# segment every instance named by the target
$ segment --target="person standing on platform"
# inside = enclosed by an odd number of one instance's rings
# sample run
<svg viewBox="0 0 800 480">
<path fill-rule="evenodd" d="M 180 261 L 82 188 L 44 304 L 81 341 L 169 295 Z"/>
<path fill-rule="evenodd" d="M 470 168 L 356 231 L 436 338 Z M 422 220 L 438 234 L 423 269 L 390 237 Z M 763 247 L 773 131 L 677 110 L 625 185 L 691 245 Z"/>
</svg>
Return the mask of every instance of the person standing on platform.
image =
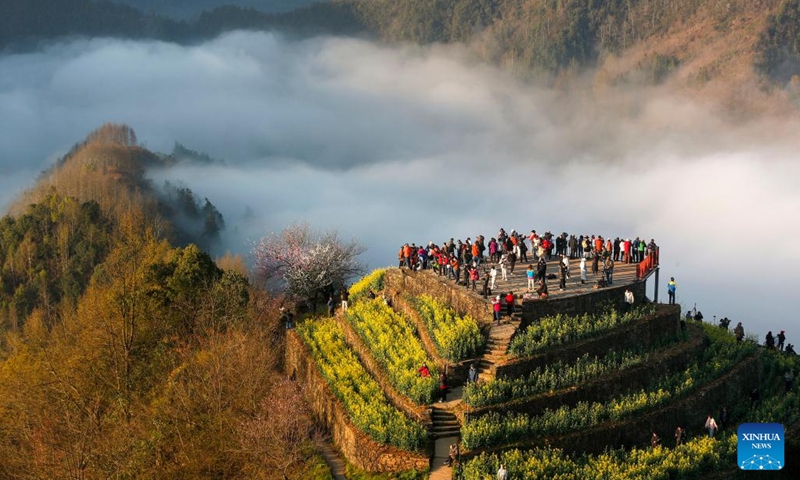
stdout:
<svg viewBox="0 0 800 480">
<path fill-rule="evenodd" d="M 536 273 L 532 264 L 531 263 L 526 271 L 527 281 L 527 291 L 533 291 L 535 288 L 535 275 Z"/>
<path fill-rule="evenodd" d="M 674 277 L 671 277 L 669 282 L 668 283 L 667 288 L 668 290 L 669 304 L 675 304 L 676 283 L 674 279 Z"/>
<path fill-rule="evenodd" d="M 580 268 L 581 284 L 585 284 L 587 279 L 587 275 L 586 258 L 582 256 L 580 264 Z"/>
</svg>

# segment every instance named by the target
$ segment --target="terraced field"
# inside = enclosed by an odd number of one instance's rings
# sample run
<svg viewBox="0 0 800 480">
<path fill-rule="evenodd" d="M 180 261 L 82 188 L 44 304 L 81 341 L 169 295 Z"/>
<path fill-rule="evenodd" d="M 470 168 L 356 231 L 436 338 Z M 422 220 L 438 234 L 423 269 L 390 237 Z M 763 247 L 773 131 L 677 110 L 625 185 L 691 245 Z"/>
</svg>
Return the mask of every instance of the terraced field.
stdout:
<svg viewBox="0 0 800 480">
<path fill-rule="evenodd" d="M 678 307 L 645 305 L 625 313 L 607 307 L 598 312 L 542 317 L 520 332 L 513 317 L 494 327 L 487 303 L 488 318 L 474 318 L 453 306 L 481 313 L 483 298 L 426 277 L 419 280 L 441 290 L 428 294 L 415 287 L 413 295 L 402 289 L 429 272 L 398 272 L 394 269 L 373 273 L 352 287 L 357 291 L 349 311 L 333 320 L 309 319 L 298 330 L 324 376 L 358 428 L 377 441 L 409 450 L 426 450 L 431 456 L 431 480 L 455 478 L 476 479 L 495 478 L 499 466 L 504 463 L 512 478 L 600 479 L 689 478 L 716 472 L 723 476 L 735 463 L 735 422 L 776 420 L 800 431 L 800 397 L 797 387 L 783 392 L 782 375 L 787 370 L 799 371 L 800 362 L 777 352 L 767 351 L 750 342 L 737 343 L 730 333 L 715 326 L 693 322 L 681 329 Z M 727 406 L 733 420 L 712 440 L 702 428 L 707 412 L 718 418 L 721 406 Z M 437 403 L 437 379 L 440 368 L 456 380 L 445 404 Z M 462 461 L 451 468 L 440 465 L 449 444 L 460 442 Z M 497 375 L 481 376 L 478 382 L 464 383 L 469 365 L 480 363 Z M 686 442 L 675 449 L 673 434 L 679 424 L 686 429 Z M 648 447 L 653 430 L 663 439 L 657 448 Z M 416 368 L 426 362 L 433 376 L 421 377 Z M 760 400 L 752 403 L 749 396 L 754 386 L 760 387 Z M 396 300 L 393 307 L 382 299 L 383 295 Z M 451 306 L 442 298 L 458 299 Z M 448 437 L 441 445 L 435 438 Z"/>
</svg>

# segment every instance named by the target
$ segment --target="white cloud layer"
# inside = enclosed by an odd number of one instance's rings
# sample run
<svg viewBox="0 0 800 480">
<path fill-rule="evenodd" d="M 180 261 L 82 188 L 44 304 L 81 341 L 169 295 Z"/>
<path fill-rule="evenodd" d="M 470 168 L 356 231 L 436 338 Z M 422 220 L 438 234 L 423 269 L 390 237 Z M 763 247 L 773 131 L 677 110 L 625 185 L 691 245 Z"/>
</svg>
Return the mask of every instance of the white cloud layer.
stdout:
<svg viewBox="0 0 800 480">
<path fill-rule="evenodd" d="M 663 247 L 662 297 L 667 277 L 676 276 L 679 302 L 698 305 L 706 316 L 727 316 L 759 331 L 786 329 L 791 342 L 800 331 L 791 303 L 800 256 L 791 245 L 800 237 L 800 228 L 793 218 L 800 208 L 797 120 L 784 118 L 729 118 L 707 105 L 656 89 L 600 91 L 588 85 L 560 91 L 523 83 L 494 68 L 478 63 L 459 47 L 387 47 L 360 40 L 324 38 L 295 42 L 264 33 L 235 33 L 195 46 L 99 39 L 52 46 L 38 53 L 0 56 L 0 203 L 5 204 L 36 174 L 88 132 L 106 121 L 129 123 L 151 150 L 170 151 L 174 140 L 227 161 L 225 166 L 182 168 L 153 173 L 154 179 L 180 180 L 220 206 L 231 228 L 231 248 L 244 250 L 244 240 L 301 220 L 359 238 L 369 247 L 367 259 L 373 266 L 393 263 L 397 246 L 405 241 L 424 242 L 495 233 L 499 227 L 656 238 Z M 257 222 L 241 223 L 246 206 L 256 213 Z"/>
</svg>

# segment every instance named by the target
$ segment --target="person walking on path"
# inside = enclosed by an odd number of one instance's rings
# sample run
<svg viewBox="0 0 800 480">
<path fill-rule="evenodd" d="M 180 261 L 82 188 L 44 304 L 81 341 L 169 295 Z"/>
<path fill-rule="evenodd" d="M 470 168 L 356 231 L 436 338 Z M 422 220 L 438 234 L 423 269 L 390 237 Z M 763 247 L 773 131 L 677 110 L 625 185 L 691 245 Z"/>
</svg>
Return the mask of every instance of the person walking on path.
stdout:
<svg viewBox="0 0 800 480">
<path fill-rule="evenodd" d="M 515 297 L 513 292 L 509 291 L 505 298 L 506 304 L 507 316 L 510 317 L 512 316 L 514 309 Z"/>
<path fill-rule="evenodd" d="M 658 435 L 657 432 L 653 431 L 652 434 L 650 442 L 652 448 L 656 448 L 660 443 L 661 439 Z"/>
<path fill-rule="evenodd" d="M 328 311 L 329 317 L 333 317 L 334 316 L 335 302 L 333 298 L 333 295 L 329 295 L 329 298 L 327 302 Z"/>
<path fill-rule="evenodd" d="M 718 426 L 715 420 L 711 414 L 708 414 L 707 417 L 705 424 L 705 428 L 708 430 L 709 434 L 709 438 L 714 438 L 714 436 L 718 428 Z"/>
<path fill-rule="evenodd" d="M 501 277 L 503 281 L 507 281 L 507 270 L 508 260 L 507 255 L 503 254 L 500 259 L 499 263 L 501 270 Z"/>
<path fill-rule="evenodd" d="M 775 346 L 775 339 L 770 329 L 767 334 L 765 338 L 765 345 L 768 350 L 773 350 Z"/>
<path fill-rule="evenodd" d="M 676 448 L 682 445 L 684 433 L 686 431 L 680 426 L 678 426 L 675 433 L 676 444 Z"/>
<path fill-rule="evenodd" d="M 478 375 L 478 373 L 474 363 L 473 362 L 470 366 L 468 373 L 468 377 L 467 379 L 468 383 L 477 383 Z"/>
<path fill-rule="evenodd" d="M 502 296 L 498 295 L 492 299 L 492 304 L 494 315 L 495 325 L 500 325 L 501 313 L 501 297 Z"/>
<path fill-rule="evenodd" d="M 349 292 L 347 288 L 343 287 L 340 294 L 341 300 L 341 304 L 342 312 L 347 312 L 348 308 Z"/>
<path fill-rule="evenodd" d="M 668 283 L 667 288 L 668 290 L 669 304 L 675 304 L 676 283 L 674 279 L 674 277 L 671 277 L 669 282 Z"/>
<path fill-rule="evenodd" d="M 494 265 L 490 269 L 489 273 L 490 283 L 490 291 L 494 291 L 496 287 L 496 283 L 497 271 Z"/>
<path fill-rule="evenodd" d="M 447 377 L 446 372 L 442 371 L 439 378 L 440 384 L 439 388 L 440 392 L 440 398 L 439 402 L 442 403 L 446 400 L 447 388 L 448 390 L 447 381 Z"/>
<path fill-rule="evenodd" d="M 780 352 L 784 350 L 785 335 L 785 331 L 781 330 L 777 336 L 777 348 Z"/>
<path fill-rule="evenodd" d="M 582 256 L 580 263 L 580 268 L 581 284 L 585 284 L 587 279 L 587 275 L 586 258 Z"/>
</svg>

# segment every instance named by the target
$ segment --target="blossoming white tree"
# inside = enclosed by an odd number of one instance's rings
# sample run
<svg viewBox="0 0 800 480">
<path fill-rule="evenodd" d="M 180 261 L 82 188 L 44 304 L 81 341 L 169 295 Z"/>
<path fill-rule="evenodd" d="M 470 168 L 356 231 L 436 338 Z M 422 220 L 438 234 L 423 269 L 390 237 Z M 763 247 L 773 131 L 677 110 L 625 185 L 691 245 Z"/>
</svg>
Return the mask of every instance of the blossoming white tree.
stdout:
<svg viewBox="0 0 800 480">
<path fill-rule="evenodd" d="M 272 290 L 283 290 L 290 297 L 296 300 L 309 301 L 315 306 L 318 295 L 332 293 L 334 289 L 342 286 L 349 280 L 364 273 L 364 265 L 356 259 L 366 248 L 354 239 L 348 242 L 342 241 L 335 230 L 320 232 L 312 230 L 308 224 L 302 223 L 287 227 L 282 232 L 263 237 L 253 246 L 254 270 L 257 276 Z"/>
</svg>

